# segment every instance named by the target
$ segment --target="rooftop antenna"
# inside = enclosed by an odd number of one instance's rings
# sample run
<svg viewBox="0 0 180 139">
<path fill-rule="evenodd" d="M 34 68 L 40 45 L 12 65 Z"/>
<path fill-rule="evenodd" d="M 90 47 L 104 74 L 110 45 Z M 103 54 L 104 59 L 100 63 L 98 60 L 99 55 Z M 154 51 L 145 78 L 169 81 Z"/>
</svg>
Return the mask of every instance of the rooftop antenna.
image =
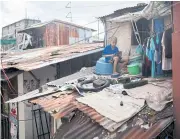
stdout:
<svg viewBox="0 0 180 139">
<path fill-rule="evenodd" d="M 71 6 L 71 2 L 69 2 L 66 6 L 65 8 L 69 8 L 70 10 L 68 14 L 67 13 L 66 18 L 70 18 L 70 19 L 72 23 L 72 17 Z"/>
</svg>

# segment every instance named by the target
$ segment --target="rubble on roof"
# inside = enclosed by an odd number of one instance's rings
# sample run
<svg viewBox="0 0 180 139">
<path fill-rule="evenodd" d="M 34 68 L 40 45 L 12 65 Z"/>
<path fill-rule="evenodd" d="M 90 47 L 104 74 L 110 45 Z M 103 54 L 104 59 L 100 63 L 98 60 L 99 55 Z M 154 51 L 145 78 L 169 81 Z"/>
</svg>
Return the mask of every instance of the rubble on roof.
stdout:
<svg viewBox="0 0 180 139">
<path fill-rule="evenodd" d="M 83 139 L 85 135 L 88 138 L 98 138 L 127 139 L 135 137 L 140 137 L 140 139 L 148 139 L 154 137 L 159 136 L 162 131 L 169 125 L 173 122 L 172 100 L 167 102 L 160 111 L 153 109 L 152 105 L 143 104 L 147 97 L 142 96 L 148 92 L 146 91 L 157 94 L 153 96 L 155 96 L 171 89 L 172 85 L 172 80 L 167 79 L 159 80 L 148 80 L 150 84 L 135 88 L 131 89 L 123 89 L 122 80 L 115 80 L 114 84 L 100 92 L 96 93 L 86 93 L 83 98 L 75 88 L 69 88 L 71 84 L 76 85 L 78 79 L 83 77 L 90 78 L 103 78 L 103 76 L 98 76 L 93 74 L 93 68 L 84 68 L 79 72 L 60 79 L 47 83 L 47 85 L 39 94 L 39 90 L 36 90 L 14 99 L 9 102 L 19 102 L 25 100 L 29 100 L 30 103 L 37 104 L 42 107 L 43 110 L 49 113 L 56 119 L 66 119 L 67 122 L 62 124 L 55 136 L 54 139 L 57 139 L 62 137 L 66 139 L 73 138 Z M 168 94 L 165 98 L 170 98 L 172 93 L 170 90 Z M 89 103 L 92 96 L 92 103 Z M 150 85 L 152 89 L 147 89 Z M 126 108 L 122 111 L 121 107 Z M 134 112 L 132 108 L 136 108 Z M 132 80 L 136 77 L 131 77 Z M 154 104 L 158 101 L 154 101 L 153 104 Z M 132 107 L 137 105 L 139 107 Z M 123 112 L 124 117 L 121 116 Z M 109 76 L 104 78 L 110 78 Z M 128 112 L 128 115 L 124 114 Z M 126 109 L 127 105 L 129 108 Z M 128 93 L 123 93 L 125 91 Z M 81 121 L 82 118 L 84 122 Z"/>
<path fill-rule="evenodd" d="M 50 65 L 54 64 L 71 59 L 81 56 L 96 52 L 98 52 L 102 51 L 102 48 L 103 44 L 101 43 L 93 43 L 89 44 L 77 44 L 71 45 L 57 46 L 45 48 L 40 48 L 28 50 L 26 50 L 22 52 L 9 52 L 2 56 L 2 64 L 0 67 L 2 69 L 15 68 L 20 70 L 29 71 L 40 68 Z"/>
<path fill-rule="evenodd" d="M 138 139 L 149 139 L 157 137 L 163 137 L 165 138 L 164 134 L 161 134 L 162 131 L 166 129 L 167 126 L 171 125 L 171 127 L 166 130 L 166 133 L 171 132 L 172 132 L 173 128 L 172 129 L 173 125 L 172 111 L 169 113 L 170 115 L 154 122 L 146 122 L 151 120 L 149 119 L 158 119 L 155 117 L 158 117 L 157 114 L 153 115 L 150 108 L 146 107 L 136 116 L 131 119 L 121 127 L 124 129 L 120 128 L 118 129 L 113 132 L 110 132 L 99 125 L 96 122 L 92 121 L 88 115 L 83 113 L 84 112 L 76 111 L 74 116 L 71 120 L 70 122 L 63 122 L 63 123 L 59 128 L 53 137 L 53 139 L 76 139 L 74 138 L 81 139 L 85 139 L 83 138 L 90 139 L 96 139 L 94 138 L 101 139 Z M 138 124 L 136 123 L 140 123 L 138 119 L 140 117 L 141 117 L 143 122 L 140 122 L 143 124 Z M 171 105 L 166 109 L 172 109 Z M 161 111 L 163 116 L 165 111 Z M 143 118 L 144 115 L 148 115 L 148 116 Z M 150 128 L 145 128 L 145 127 L 149 127 Z M 110 127 L 110 122 L 109 125 Z"/>
</svg>

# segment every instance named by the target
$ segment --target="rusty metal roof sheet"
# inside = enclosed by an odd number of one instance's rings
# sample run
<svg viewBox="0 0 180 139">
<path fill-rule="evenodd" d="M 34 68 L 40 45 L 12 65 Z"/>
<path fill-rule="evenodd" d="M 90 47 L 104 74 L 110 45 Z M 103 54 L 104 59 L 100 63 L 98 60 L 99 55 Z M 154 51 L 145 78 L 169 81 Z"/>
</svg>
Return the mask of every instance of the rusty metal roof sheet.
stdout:
<svg viewBox="0 0 180 139">
<path fill-rule="evenodd" d="M 70 122 L 64 123 L 62 124 L 55 134 L 54 133 L 53 139 L 92 139 L 96 137 L 98 137 L 98 139 L 103 139 L 106 135 L 107 137 L 107 132 L 100 126 L 96 123 L 92 122 L 92 120 L 87 116 L 81 112 L 77 111 L 75 116 Z"/>
<path fill-rule="evenodd" d="M 55 119 L 59 119 L 77 109 L 85 114 L 95 122 L 102 126 L 105 129 L 110 132 L 114 132 L 123 125 L 127 123 L 128 121 L 128 127 L 135 125 L 134 121 L 135 121 L 139 118 L 143 119 L 144 123 L 147 122 L 151 123 L 152 124 L 160 120 L 158 119 L 163 119 L 163 117 L 168 117 L 172 116 L 172 107 L 168 107 L 168 108 L 163 110 L 161 113 L 157 113 L 153 110 L 148 107 L 146 107 L 136 115 L 131 118 L 126 120 L 127 121 L 120 122 L 118 123 L 110 119 L 103 116 L 96 111 L 92 108 L 77 101 L 76 102 L 76 97 L 79 97 L 79 95 L 75 92 L 71 94 L 67 94 L 63 95 L 62 94 L 61 92 L 57 92 L 56 94 L 52 94 L 45 97 L 41 97 L 36 99 L 31 100 L 30 102 L 33 103 L 40 105 L 44 110 L 45 111 L 51 114 Z M 151 115 L 148 114 L 150 113 Z"/>
<path fill-rule="evenodd" d="M 89 116 L 90 118 L 102 126 L 109 131 L 112 132 L 114 131 L 127 121 L 128 120 L 121 122 L 117 123 L 108 118 L 107 118 L 103 116 L 97 112 L 92 108 L 77 101 L 76 102 L 76 97 L 80 97 L 79 96 L 77 93 L 77 92 L 72 93 L 72 90 L 71 93 L 64 91 L 68 93 L 66 94 L 62 94 L 62 92 L 57 92 L 57 93 L 44 96 L 30 100 L 30 102 L 36 104 L 40 105 L 43 109 L 45 111 L 49 113 L 56 119 L 57 119 L 61 118 L 67 114 L 68 114 L 77 109 L 78 109 Z"/>
<path fill-rule="evenodd" d="M 126 122 L 128 121 L 128 120 L 121 122 L 119 122 L 117 123 L 110 119 L 105 117 L 106 116 L 103 116 L 100 114 L 94 109 L 88 106 L 78 102 L 73 102 L 76 103 L 77 108 L 81 111 L 86 114 L 92 119 L 96 122 L 98 123 L 106 129 L 111 132 L 113 132 L 114 131 Z"/>
<path fill-rule="evenodd" d="M 166 129 L 173 121 L 173 118 L 171 117 L 163 119 L 159 121 L 152 126 L 148 129 L 142 128 L 139 126 L 130 127 L 128 128 L 124 131 L 120 132 L 117 129 L 116 131 L 111 133 L 106 130 L 101 126 L 94 122 L 86 115 L 78 111 L 77 110 L 75 117 L 69 122 L 63 123 L 59 128 L 55 134 L 53 138 L 54 139 L 85 139 L 83 138 L 90 139 L 95 139 L 93 138 L 102 139 L 151 139 L 156 137 L 160 135 L 160 133 Z M 173 130 L 171 126 L 170 128 Z"/>
<path fill-rule="evenodd" d="M 128 129 L 123 132 L 119 133 L 118 137 L 120 138 L 118 139 L 151 139 L 155 138 L 160 135 L 160 133 L 164 130 L 174 121 L 173 118 L 174 117 L 168 117 L 170 118 L 163 119 L 159 121 L 152 126 L 148 129 L 142 128 L 139 126 L 132 127 Z"/>
<path fill-rule="evenodd" d="M 67 94 L 62 95 L 62 92 L 58 92 L 54 94 L 48 95 L 50 96 L 41 97 L 36 99 L 30 100 L 30 102 L 36 104 L 40 105 L 43 109 L 45 111 L 51 114 L 51 116 L 52 116 L 56 119 L 58 119 L 70 113 L 74 110 L 77 109 L 75 105 L 71 102 L 75 101 L 76 97 L 78 96 L 77 94 L 72 92 L 73 91 L 69 91 L 72 93 L 70 95 L 68 91 L 67 92 L 66 90 Z"/>
<path fill-rule="evenodd" d="M 2 68 L 6 69 L 11 68 L 15 68 L 20 70 L 29 71 L 47 66 L 53 64 L 54 64 L 71 59 L 81 56 L 89 54 L 96 52 L 102 51 L 103 47 L 102 49 L 103 44 L 101 43 L 94 43 L 90 44 L 77 44 L 69 46 L 68 45 L 62 46 L 57 46 L 45 48 L 40 48 L 36 49 L 26 50 L 22 52 L 7 53 L 6 55 L 3 55 L 2 60 L 2 65 L 0 66 L 1 70 Z M 3 68 L 2 66 L 3 64 Z"/>
</svg>

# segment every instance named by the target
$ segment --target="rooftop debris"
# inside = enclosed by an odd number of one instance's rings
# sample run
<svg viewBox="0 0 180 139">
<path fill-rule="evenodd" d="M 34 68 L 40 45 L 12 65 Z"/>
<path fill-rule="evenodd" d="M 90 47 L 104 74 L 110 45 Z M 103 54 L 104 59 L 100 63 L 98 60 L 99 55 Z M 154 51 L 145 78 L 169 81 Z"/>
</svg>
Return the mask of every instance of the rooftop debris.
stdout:
<svg viewBox="0 0 180 139">
<path fill-rule="evenodd" d="M 102 51 L 102 48 L 103 44 L 101 43 L 93 43 L 91 44 L 76 44 L 72 45 L 56 46 L 52 47 L 44 48 L 31 49 L 20 52 L 9 52 L 5 55 L 2 56 L 2 64 L 0 67 L 2 69 L 15 68 L 20 70 L 29 71 L 40 68 L 50 65 L 58 63 L 64 61 L 83 55 L 100 51 Z"/>
<path fill-rule="evenodd" d="M 100 135 L 108 137 L 115 139 L 117 137 L 119 138 L 128 139 L 132 137 L 131 133 L 136 136 L 137 133 L 142 139 L 144 139 L 158 136 L 164 129 L 168 125 L 172 123 L 173 119 L 172 103 L 169 98 L 167 102 L 168 103 L 164 103 L 164 107 L 160 111 L 153 108 L 149 103 L 144 103 L 147 102 L 147 97 L 149 93 L 155 94 L 156 97 L 159 94 L 167 94 L 171 98 L 172 91 L 170 91 L 172 87 L 172 80 L 170 79 L 157 80 L 153 81 L 148 79 L 148 84 L 142 86 L 129 89 L 124 89 L 122 83 L 126 83 L 130 81 L 138 81 L 143 79 L 139 77 L 131 77 L 125 76 L 121 79 L 113 79 L 109 76 L 98 76 L 93 74 L 93 68 L 84 68 L 79 72 L 69 76 L 61 79 L 56 80 L 47 84 L 47 90 L 41 93 L 37 90 L 30 93 L 32 95 L 25 94 L 25 95 L 8 102 L 13 102 L 18 101 L 27 100 L 31 103 L 40 105 L 43 109 L 45 111 L 49 113 L 56 119 L 60 118 L 64 119 L 61 127 L 64 132 L 57 133 L 56 137 L 57 139 L 60 133 L 64 138 L 76 138 L 80 139 L 86 135 L 92 137 L 96 137 L 101 138 Z M 75 87 L 79 80 L 80 83 L 82 78 L 85 78 L 81 81 L 97 78 L 95 79 L 103 79 L 101 78 L 112 80 L 113 84 L 99 92 L 83 92 L 84 96 L 79 95 L 77 88 L 73 88 Z M 84 116 L 86 123 L 80 125 L 77 132 L 73 127 L 73 123 L 77 125 L 76 121 L 79 114 Z M 89 131 L 88 133 L 84 132 L 85 128 L 86 126 L 88 130 L 92 128 L 96 130 Z M 72 134 L 78 132 L 82 131 L 83 135 L 79 134 Z M 67 126 L 72 126 L 72 128 L 68 127 L 65 129 L 63 128 Z M 127 111 L 119 111 L 124 108 Z M 129 106 L 133 106 L 136 110 L 132 111 L 134 109 Z M 93 132 L 97 130 L 98 134 Z M 55 92 L 54 88 L 58 88 Z M 93 103 L 89 103 L 90 101 L 91 99 Z M 154 104 L 158 101 L 150 103 Z M 114 115 L 118 113 L 118 117 Z M 146 89 L 150 87 L 152 89 Z M 166 91 L 166 93 L 162 93 Z M 73 132 L 71 135 L 71 131 Z M 115 133 L 116 137 L 114 137 Z M 168 87 L 169 89 L 165 88 Z"/>
</svg>

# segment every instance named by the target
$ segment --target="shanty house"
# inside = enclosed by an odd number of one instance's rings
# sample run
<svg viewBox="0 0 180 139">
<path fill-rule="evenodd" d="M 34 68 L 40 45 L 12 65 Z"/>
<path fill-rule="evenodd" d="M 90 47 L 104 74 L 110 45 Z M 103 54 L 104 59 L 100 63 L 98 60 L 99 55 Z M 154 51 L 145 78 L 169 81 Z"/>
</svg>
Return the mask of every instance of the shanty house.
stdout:
<svg viewBox="0 0 180 139">
<path fill-rule="evenodd" d="M 53 20 L 47 22 L 35 24 L 23 30 L 19 31 L 19 33 L 25 32 L 31 36 L 32 36 L 32 48 L 45 47 L 55 46 L 72 44 L 79 42 L 77 43 L 88 43 L 92 42 L 91 40 L 92 32 L 94 32 L 96 30 L 81 26 L 71 23 L 59 20 Z"/>
<path fill-rule="evenodd" d="M 157 16 L 157 11 L 156 7 L 158 6 L 156 2 L 150 2 L 148 5 L 146 4 L 141 3 L 136 6 L 132 7 L 129 7 L 122 9 L 117 10 L 112 13 L 111 14 L 100 17 L 100 19 L 104 25 L 105 35 L 105 42 L 106 46 L 109 42 L 112 36 L 114 36 L 118 38 L 117 46 L 118 46 L 121 51 L 122 51 L 124 56 L 128 56 L 131 51 L 133 55 L 134 50 L 139 44 L 143 44 L 143 42 L 146 38 L 150 36 L 151 32 L 153 32 L 154 25 L 153 23 L 153 19 L 158 18 L 164 18 L 164 22 L 165 26 L 169 24 L 171 20 L 170 11 L 166 10 L 161 16 Z M 161 9 L 160 7 L 159 12 L 163 12 L 162 7 Z M 139 37 L 139 38 L 136 37 L 140 36 Z M 139 35 L 136 34 L 138 33 Z"/>
<path fill-rule="evenodd" d="M 38 88 L 46 83 L 63 77 L 71 74 L 78 71 L 83 67 L 89 67 L 94 66 L 96 61 L 101 57 L 102 49 L 103 44 L 99 43 L 92 43 L 90 44 L 75 44 L 71 46 L 58 46 L 25 50 L 21 52 L 11 52 L 1 53 L 2 57 L 1 74 L 1 92 L 3 97 L 1 97 L 2 111 L 1 111 L 3 115 L 0 115 L 5 119 L 2 121 L 2 131 L 4 131 L 3 138 L 8 138 L 8 136 L 14 136 L 14 139 L 38 139 L 42 136 L 43 132 L 40 126 L 39 116 L 32 113 L 38 114 L 38 111 L 35 111 L 37 108 L 39 111 L 40 107 L 36 106 L 32 107 L 27 101 L 16 103 L 6 104 L 3 102 L 16 97 L 20 97 L 25 94 Z M 41 132 L 36 132 L 37 127 Z M 39 118 L 35 121 L 34 116 Z M 45 119 L 43 118 L 43 123 L 45 123 Z M 38 125 L 36 128 L 36 122 Z M 42 114 L 43 117 L 46 115 Z"/>
<path fill-rule="evenodd" d="M 2 44 L 2 49 L 5 51 L 11 49 L 22 42 L 23 40 L 23 35 L 26 35 L 22 33 L 20 34 L 19 35 L 18 31 L 22 30 L 34 24 L 40 23 L 41 22 L 40 20 L 30 19 L 23 19 L 18 21 L 5 26 L 2 29 L 2 40 L 6 40 L 9 41 L 9 39 L 15 39 L 14 43 L 10 43 Z"/>
</svg>

